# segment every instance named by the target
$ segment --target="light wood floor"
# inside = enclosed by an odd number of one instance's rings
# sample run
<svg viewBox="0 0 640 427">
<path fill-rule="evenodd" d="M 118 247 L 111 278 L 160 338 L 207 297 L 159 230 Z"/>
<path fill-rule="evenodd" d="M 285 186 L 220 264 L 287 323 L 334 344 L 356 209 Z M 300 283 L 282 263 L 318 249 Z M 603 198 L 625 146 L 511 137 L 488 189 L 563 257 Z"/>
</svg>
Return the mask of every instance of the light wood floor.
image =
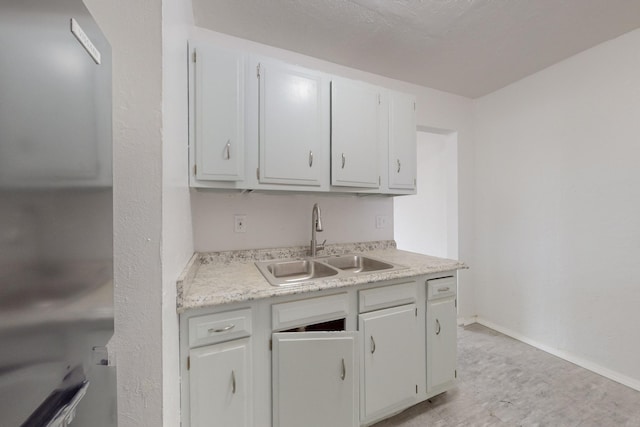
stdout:
<svg viewBox="0 0 640 427">
<path fill-rule="evenodd" d="M 375 427 L 461 426 L 576 426 L 594 427 L 621 426 L 640 427 L 640 392 L 634 390 L 480 325 L 476 324 L 459 329 L 458 356 L 458 381 L 455 388 L 407 410 L 391 418 L 376 424 Z"/>
</svg>

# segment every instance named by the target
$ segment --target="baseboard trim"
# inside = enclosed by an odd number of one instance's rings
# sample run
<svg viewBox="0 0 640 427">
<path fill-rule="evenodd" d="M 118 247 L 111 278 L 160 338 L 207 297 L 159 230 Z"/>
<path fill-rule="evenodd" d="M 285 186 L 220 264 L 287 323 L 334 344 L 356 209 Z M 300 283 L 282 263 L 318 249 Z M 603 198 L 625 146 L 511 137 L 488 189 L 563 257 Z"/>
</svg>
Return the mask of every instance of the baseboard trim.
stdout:
<svg viewBox="0 0 640 427">
<path fill-rule="evenodd" d="M 477 316 L 472 316 L 467 318 L 459 317 L 457 319 L 457 325 L 460 326 L 467 326 L 477 322 Z"/>
<path fill-rule="evenodd" d="M 494 323 L 481 317 L 475 316 L 475 322 L 515 339 L 537 348 L 548 353 L 612 380 L 636 390 L 640 392 L 640 381 L 617 372 L 582 358 L 571 353 L 554 348 L 527 337 L 510 329 Z"/>
</svg>

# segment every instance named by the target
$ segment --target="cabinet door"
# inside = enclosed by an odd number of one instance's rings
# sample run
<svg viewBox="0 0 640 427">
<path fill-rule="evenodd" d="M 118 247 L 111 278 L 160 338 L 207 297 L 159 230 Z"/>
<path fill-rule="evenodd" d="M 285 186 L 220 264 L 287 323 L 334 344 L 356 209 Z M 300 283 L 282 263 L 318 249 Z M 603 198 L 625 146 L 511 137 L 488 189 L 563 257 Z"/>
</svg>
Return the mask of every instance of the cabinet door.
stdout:
<svg viewBox="0 0 640 427">
<path fill-rule="evenodd" d="M 389 179 L 389 188 L 396 189 L 415 189 L 416 185 L 416 134 L 415 111 L 415 99 L 413 96 L 397 92 L 389 92 L 389 163 L 388 167 Z"/>
<path fill-rule="evenodd" d="M 273 333 L 272 373 L 273 377 L 273 427 L 350 427 L 358 425 L 358 368 L 356 356 L 356 332 L 306 332 L 302 333 Z"/>
<path fill-rule="evenodd" d="M 345 79 L 333 78 L 331 85 L 331 184 L 335 186 L 346 186 L 372 188 L 379 188 L 380 176 L 378 158 L 380 139 L 380 92 L 377 87 Z"/>
<path fill-rule="evenodd" d="M 323 174 L 328 177 L 327 152 L 329 145 L 329 131 L 328 102 L 329 92 L 328 79 L 318 72 L 287 64 L 270 61 L 260 61 L 258 65 L 259 81 L 259 182 L 263 183 L 314 186 L 321 185 Z"/>
<path fill-rule="evenodd" d="M 192 95 L 195 99 L 193 125 L 195 165 L 195 177 L 199 180 L 232 181 L 240 181 L 244 179 L 244 70 L 245 58 L 241 53 L 214 48 L 198 44 L 193 46 L 190 64 L 195 68 L 192 74 L 193 84 Z"/>
<path fill-rule="evenodd" d="M 427 308 L 427 386 L 428 392 L 437 391 L 455 379 L 456 375 L 457 338 L 456 323 L 456 307 L 455 298 L 445 298 L 427 302 Z"/>
<path fill-rule="evenodd" d="M 190 427 L 214 426 L 227 427 L 248 427 L 252 424 L 251 403 L 250 343 L 248 338 L 189 350 L 190 351 Z"/>
<path fill-rule="evenodd" d="M 415 402 L 417 391 L 417 380 L 414 375 L 418 372 L 418 356 L 420 352 L 420 341 L 418 337 L 418 320 L 415 303 L 402 306 L 359 315 L 359 326 L 362 342 L 361 348 L 364 367 L 363 395 L 361 399 L 361 420 L 365 422 L 379 417 L 397 409 L 401 409 Z"/>
</svg>

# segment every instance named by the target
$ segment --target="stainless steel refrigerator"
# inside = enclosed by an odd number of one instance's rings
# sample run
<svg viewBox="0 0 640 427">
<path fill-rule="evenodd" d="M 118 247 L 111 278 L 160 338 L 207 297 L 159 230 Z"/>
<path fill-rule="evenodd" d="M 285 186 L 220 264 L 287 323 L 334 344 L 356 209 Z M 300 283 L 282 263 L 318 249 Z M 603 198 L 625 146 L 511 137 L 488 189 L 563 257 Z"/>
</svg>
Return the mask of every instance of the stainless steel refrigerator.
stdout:
<svg viewBox="0 0 640 427">
<path fill-rule="evenodd" d="M 108 364 L 105 347 L 113 334 L 113 242 L 111 80 L 111 54 L 109 44 L 81 0 L 0 0 L 0 427 L 64 426 L 73 420 L 75 407 L 86 393 L 92 393 L 107 405 L 108 415 L 103 409 L 95 412 L 95 425 L 103 425 L 99 418 L 115 418 L 115 391 L 113 381 L 107 386 L 92 383 L 95 371 Z"/>
</svg>

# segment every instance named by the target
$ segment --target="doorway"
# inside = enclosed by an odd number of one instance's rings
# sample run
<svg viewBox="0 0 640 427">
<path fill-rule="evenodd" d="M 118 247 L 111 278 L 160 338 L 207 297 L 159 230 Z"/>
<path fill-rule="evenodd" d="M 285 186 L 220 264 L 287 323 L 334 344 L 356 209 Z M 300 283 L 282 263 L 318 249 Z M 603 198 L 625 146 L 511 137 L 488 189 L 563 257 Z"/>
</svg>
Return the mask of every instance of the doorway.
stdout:
<svg viewBox="0 0 640 427">
<path fill-rule="evenodd" d="M 458 259 L 458 197 L 457 164 L 457 132 L 418 128 L 417 137 L 417 195 L 394 197 L 394 237 L 399 249 L 435 256 L 454 259 Z"/>
</svg>

